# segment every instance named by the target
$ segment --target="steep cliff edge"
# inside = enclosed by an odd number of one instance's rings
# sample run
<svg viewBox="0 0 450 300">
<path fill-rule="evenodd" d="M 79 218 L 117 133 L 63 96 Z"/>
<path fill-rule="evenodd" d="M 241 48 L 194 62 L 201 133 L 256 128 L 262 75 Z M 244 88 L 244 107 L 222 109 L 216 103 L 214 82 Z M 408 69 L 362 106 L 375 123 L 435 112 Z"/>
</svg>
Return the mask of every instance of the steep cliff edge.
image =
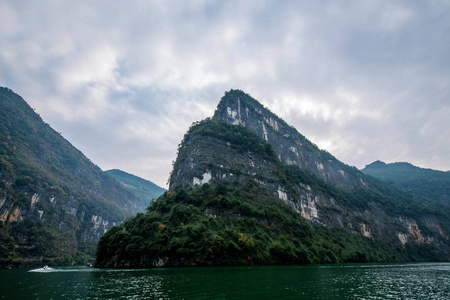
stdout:
<svg viewBox="0 0 450 300">
<path fill-rule="evenodd" d="M 192 265 L 298 263 L 431 260 L 450 260 L 449 223 L 450 211 L 431 199 L 424 199 L 401 191 L 340 162 L 330 154 L 320 150 L 294 129 L 243 92 L 231 90 L 223 97 L 213 118 L 193 124 L 182 140 L 170 179 L 169 191 L 149 207 L 147 213 L 131 219 L 110 231 L 100 240 L 97 255 L 97 267 Z"/>
<path fill-rule="evenodd" d="M 329 153 L 320 149 L 298 132 L 295 128 L 291 126 L 264 107 L 257 101 L 250 96 L 238 90 L 231 90 L 224 95 L 217 107 L 213 119 L 218 120 L 222 120 L 230 124 L 243 126 L 258 135 L 259 137 L 272 146 L 280 161 L 287 165 L 292 165 L 297 166 L 301 169 L 313 173 L 325 181 L 342 189 L 350 190 L 356 187 L 364 185 L 363 177 L 351 167 L 341 162 Z"/>
<path fill-rule="evenodd" d="M 0 88 L 0 234 L 2 241 L 0 265 L 24 265 L 36 263 L 69 264 L 75 261 L 81 262 L 93 255 L 95 246 L 99 238 L 109 228 L 120 223 L 126 218 L 145 210 L 145 206 L 131 193 L 126 190 L 115 180 L 111 178 L 41 119 L 21 97 L 6 88 Z"/>
</svg>

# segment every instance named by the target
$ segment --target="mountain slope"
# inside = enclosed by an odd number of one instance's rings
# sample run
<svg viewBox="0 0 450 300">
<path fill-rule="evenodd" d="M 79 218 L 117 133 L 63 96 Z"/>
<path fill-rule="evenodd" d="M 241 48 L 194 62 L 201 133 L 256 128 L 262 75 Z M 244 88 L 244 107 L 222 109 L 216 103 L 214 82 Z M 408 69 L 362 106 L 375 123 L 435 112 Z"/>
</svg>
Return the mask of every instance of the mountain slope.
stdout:
<svg viewBox="0 0 450 300">
<path fill-rule="evenodd" d="M 108 233 L 100 240 L 97 255 L 97 267 L 107 267 L 179 265 L 303 263 L 369 261 L 450 260 L 449 223 L 450 211 L 442 208 L 437 202 L 412 196 L 340 162 L 330 154 L 320 150 L 295 130 L 243 92 L 233 90 L 226 93 L 220 102 L 213 118 L 193 124 L 182 140 L 170 179 L 169 191 L 149 207 L 147 213 L 131 219 Z M 196 254 L 196 248 L 204 251 Z"/>
<path fill-rule="evenodd" d="M 6 88 L 0 88 L 0 220 L 2 224 L 0 234 L 9 241 L 7 248 L 2 254 L 0 265 L 12 264 L 53 263 L 68 263 L 85 260 L 85 255 L 91 255 L 100 236 L 110 227 L 118 224 L 128 217 L 146 209 L 140 200 L 105 173 L 40 118 L 21 97 Z"/>
<path fill-rule="evenodd" d="M 163 194 L 166 191 L 152 182 L 139 177 L 117 169 L 104 171 L 109 175 L 121 183 L 126 188 L 138 197 L 142 202 L 143 206 L 148 206 L 151 201 L 157 198 Z"/>
<path fill-rule="evenodd" d="M 446 172 L 429 169 L 420 168 L 408 163 L 402 162 L 387 164 L 380 161 L 376 161 L 366 166 L 362 171 L 366 174 L 370 175 L 381 180 L 394 183 L 397 186 L 415 195 L 435 199 L 446 205 L 450 205 L 450 172 Z"/>
</svg>

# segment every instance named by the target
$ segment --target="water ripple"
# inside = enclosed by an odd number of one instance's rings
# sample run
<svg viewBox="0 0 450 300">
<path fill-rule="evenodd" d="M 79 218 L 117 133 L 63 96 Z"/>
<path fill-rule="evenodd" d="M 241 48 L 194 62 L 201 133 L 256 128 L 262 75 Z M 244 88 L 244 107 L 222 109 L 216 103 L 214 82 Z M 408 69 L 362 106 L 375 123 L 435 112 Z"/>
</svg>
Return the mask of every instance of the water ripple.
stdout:
<svg viewBox="0 0 450 300">
<path fill-rule="evenodd" d="M 41 268 L 30 270 L 0 270 L 0 283 L 1 299 L 148 299 L 273 299 L 399 299 L 450 299 L 450 263 L 424 263 L 422 264 L 357 264 L 306 266 L 276 266 L 154 269 L 119 269 L 109 270 L 81 267 L 52 268 L 47 270 Z"/>
</svg>

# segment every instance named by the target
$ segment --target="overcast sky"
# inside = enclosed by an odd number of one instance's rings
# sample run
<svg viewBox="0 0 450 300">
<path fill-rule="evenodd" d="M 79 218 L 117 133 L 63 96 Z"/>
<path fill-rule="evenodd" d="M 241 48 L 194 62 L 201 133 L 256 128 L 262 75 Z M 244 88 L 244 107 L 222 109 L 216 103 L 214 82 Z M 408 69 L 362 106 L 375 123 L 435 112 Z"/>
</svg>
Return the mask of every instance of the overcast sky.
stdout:
<svg viewBox="0 0 450 300">
<path fill-rule="evenodd" d="M 104 170 L 118 168 L 142 177 L 165 187 L 179 143 L 191 124 L 212 115 L 224 92 L 231 89 L 241 89 L 259 101 L 320 147 L 327 150 L 345 163 L 361 168 L 377 159 L 387 162 L 406 161 L 418 166 L 448 171 L 450 165 L 450 0 L 431 0 L 403 1 L 388 0 L 358 1 L 162 1 L 67 1 L 1 0 L 0 5 L 0 85 L 11 88 L 20 95 L 56 130 Z"/>
</svg>

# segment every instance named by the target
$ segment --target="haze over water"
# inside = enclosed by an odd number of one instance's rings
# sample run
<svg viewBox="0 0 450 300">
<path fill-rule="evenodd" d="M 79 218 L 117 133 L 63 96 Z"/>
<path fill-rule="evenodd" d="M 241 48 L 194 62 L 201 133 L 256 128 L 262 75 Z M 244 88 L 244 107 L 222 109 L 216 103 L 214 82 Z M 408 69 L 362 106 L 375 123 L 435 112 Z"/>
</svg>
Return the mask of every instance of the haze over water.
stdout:
<svg viewBox="0 0 450 300">
<path fill-rule="evenodd" d="M 450 299 L 450 263 L 416 263 L 414 264 L 356 264 L 334 265 L 286 266 L 228 267 L 193 268 L 131 269 L 96 269 L 84 267 L 59 267 L 48 270 L 34 269 L 0 270 L 0 299 Z"/>
</svg>

